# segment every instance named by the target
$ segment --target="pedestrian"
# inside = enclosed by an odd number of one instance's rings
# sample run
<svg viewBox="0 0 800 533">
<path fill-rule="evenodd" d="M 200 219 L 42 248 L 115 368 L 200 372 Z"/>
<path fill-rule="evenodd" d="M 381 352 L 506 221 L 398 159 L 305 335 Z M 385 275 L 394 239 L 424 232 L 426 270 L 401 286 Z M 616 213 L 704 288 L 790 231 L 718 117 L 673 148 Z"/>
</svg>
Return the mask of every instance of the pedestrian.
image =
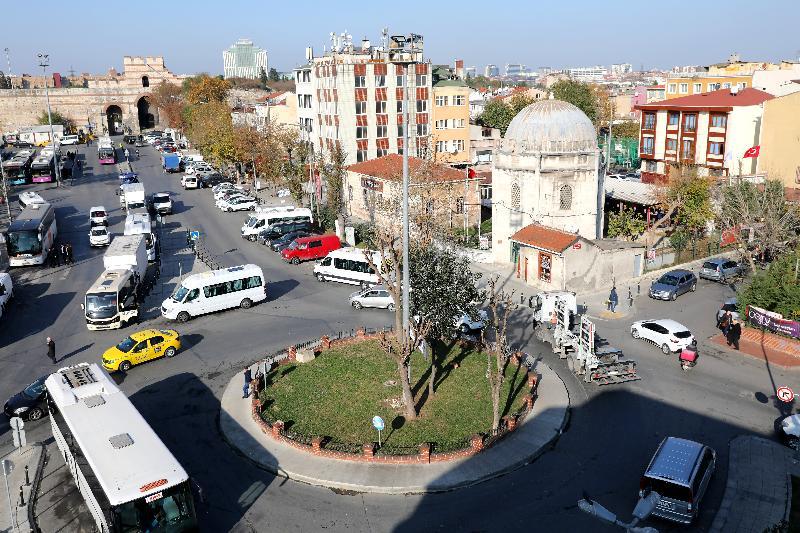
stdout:
<svg viewBox="0 0 800 533">
<path fill-rule="evenodd" d="M 62 243 L 59 247 L 60 261 L 60 263 L 66 266 L 68 263 L 68 261 L 66 245 Z"/>
<path fill-rule="evenodd" d="M 125 148 L 124 153 L 125 158 L 128 159 L 129 159 L 130 154 L 129 149 Z"/>
<path fill-rule="evenodd" d="M 608 301 L 609 302 L 608 307 L 613 314 L 618 303 L 618 296 L 615 285 L 613 286 L 610 293 Z"/>
<path fill-rule="evenodd" d="M 727 334 L 730 323 L 731 316 L 729 311 L 724 311 L 720 316 L 718 320 L 717 327 L 727 338 Z"/>
<path fill-rule="evenodd" d="M 140 153 L 139 149 L 136 149 L 135 152 L 137 160 L 139 159 Z"/>
<path fill-rule="evenodd" d="M 73 248 L 71 243 L 67 243 L 66 246 L 67 259 L 68 259 L 70 265 L 74 264 L 73 252 Z"/>
<path fill-rule="evenodd" d="M 48 336 L 46 341 L 47 347 L 47 354 L 51 361 L 55 365 L 57 361 L 55 353 L 55 344 L 51 337 Z"/>
<path fill-rule="evenodd" d="M 57 255 L 54 249 L 51 248 L 48 252 L 48 258 L 49 264 L 51 268 L 55 268 L 58 264 Z"/>
<path fill-rule="evenodd" d="M 252 380 L 252 376 L 251 371 L 249 367 L 245 366 L 244 371 L 243 398 L 248 398 L 250 390 L 250 384 Z"/>
<path fill-rule="evenodd" d="M 732 346 L 737 350 L 739 350 L 739 342 L 741 335 L 741 325 L 739 320 L 733 320 L 733 324 L 729 327 L 727 335 L 727 342 L 728 346 Z"/>
</svg>

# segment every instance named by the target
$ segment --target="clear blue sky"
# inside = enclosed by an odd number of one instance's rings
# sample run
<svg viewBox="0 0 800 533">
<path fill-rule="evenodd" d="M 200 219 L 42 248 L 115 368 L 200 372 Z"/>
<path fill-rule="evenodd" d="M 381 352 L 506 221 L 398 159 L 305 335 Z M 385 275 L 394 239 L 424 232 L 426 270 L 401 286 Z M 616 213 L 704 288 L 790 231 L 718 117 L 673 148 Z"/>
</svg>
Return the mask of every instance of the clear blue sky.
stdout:
<svg viewBox="0 0 800 533">
<path fill-rule="evenodd" d="M 563 67 L 630 62 L 637 68 L 712 63 L 725 60 L 731 52 L 738 51 L 743 59 L 766 60 L 797 58 L 800 53 L 800 1 L 677 0 L 659 3 L 621 0 L 501 1 L 438 1 L 372 2 L 360 0 L 251 1 L 228 0 L 156 1 L 41 0 L 35 3 L 7 2 L 0 17 L 0 48 L 10 48 L 12 73 L 37 72 L 36 53 L 42 51 L 50 53 L 52 69 L 65 74 L 72 67 L 78 72 L 104 73 L 109 67 L 122 68 L 122 55 L 163 55 L 168 68 L 177 73 L 222 72 L 222 50 L 244 36 L 268 51 L 270 66 L 285 71 L 303 62 L 305 47 L 310 45 L 320 54 L 330 32 L 350 32 L 357 43 L 365 36 L 377 43 L 382 28 L 388 26 L 391 33 L 423 33 L 426 56 L 441 64 L 460 57 L 469 65 L 522 63 L 534 68 L 541 66 Z M 7 70 L 5 58 L 0 55 L 0 70 Z"/>
</svg>

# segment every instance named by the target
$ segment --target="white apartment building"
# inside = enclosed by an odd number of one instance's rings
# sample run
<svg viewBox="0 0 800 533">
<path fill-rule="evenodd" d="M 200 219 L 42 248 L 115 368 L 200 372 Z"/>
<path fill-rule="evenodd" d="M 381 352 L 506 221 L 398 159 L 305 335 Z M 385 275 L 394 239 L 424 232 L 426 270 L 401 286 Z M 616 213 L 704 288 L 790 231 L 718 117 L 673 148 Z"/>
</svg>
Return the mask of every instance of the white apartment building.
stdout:
<svg viewBox="0 0 800 533">
<path fill-rule="evenodd" d="M 633 72 L 632 64 L 628 63 L 624 63 L 620 64 L 611 64 L 611 72 L 612 76 L 619 76 Z"/>
<path fill-rule="evenodd" d="M 567 69 L 567 72 L 570 77 L 575 80 L 585 82 L 600 81 L 604 80 L 605 76 L 608 75 L 608 70 L 603 66 L 594 66 L 592 67 L 580 67 Z"/>
<path fill-rule="evenodd" d="M 488 78 L 496 77 L 499 76 L 499 69 L 496 65 L 492 64 L 487 64 L 484 70 L 484 76 Z"/>
<path fill-rule="evenodd" d="M 266 50 L 260 48 L 254 45 L 252 41 L 248 39 L 239 39 L 235 44 L 223 52 L 224 74 L 225 78 L 239 77 L 244 78 L 255 79 L 259 78 L 262 69 L 268 73 L 268 59 Z"/>
<path fill-rule="evenodd" d="M 344 151 L 347 165 L 403 152 L 403 98 L 407 81 L 409 93 L 409 144 L 412 156 L 427 157 L 429 148 L 432 78 L 431 65 L 429 60 L 411 65 L 411 75 L 406 77 L 405 66 L 389 63 L 380 49 L 373 47 L 365 40 L 360 47 L 354 47 L 348 38 L 336 42 L 332 51 L 316 58 L 308 51 L 309 63 L 294 70 L 298 103 L 298 120 L 302 136 L 314 143 L 316 153 L 327 154 L 338 144 Z"/>
</svg>

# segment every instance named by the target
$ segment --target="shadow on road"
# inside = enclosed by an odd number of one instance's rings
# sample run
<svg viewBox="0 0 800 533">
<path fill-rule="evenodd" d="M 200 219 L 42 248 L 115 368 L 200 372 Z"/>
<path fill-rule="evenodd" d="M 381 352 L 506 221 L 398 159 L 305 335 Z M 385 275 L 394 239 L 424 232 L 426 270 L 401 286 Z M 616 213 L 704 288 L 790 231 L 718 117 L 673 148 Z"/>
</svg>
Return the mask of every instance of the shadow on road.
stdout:
<svg viewBox="0 0 800 533">
<path fill-rule="evenodd" d="M 299 282 L 294 279 L 287 279 L 279 281 L 273 281 L 268 283 L 268 301 L 274 301 L 286 295 L 299 286 Z"/>
</svg>

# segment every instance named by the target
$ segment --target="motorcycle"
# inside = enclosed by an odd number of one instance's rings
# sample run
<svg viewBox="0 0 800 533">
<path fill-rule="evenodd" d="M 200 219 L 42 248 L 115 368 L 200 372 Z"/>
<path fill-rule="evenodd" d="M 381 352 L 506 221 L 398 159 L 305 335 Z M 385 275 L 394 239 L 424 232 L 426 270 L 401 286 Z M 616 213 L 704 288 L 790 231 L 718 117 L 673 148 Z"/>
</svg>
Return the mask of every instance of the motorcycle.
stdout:
<svg viewBox="0 0 800 533">
<path fill-rule="evenodd" d="M 698 356 L 696 343 L 692 343 L 692 344 L 684 348 L 680 353 L 679 358 L 679 362 L 683 371 L 686 372 L 692 368 L 697 364 Z"/>
</svg>

